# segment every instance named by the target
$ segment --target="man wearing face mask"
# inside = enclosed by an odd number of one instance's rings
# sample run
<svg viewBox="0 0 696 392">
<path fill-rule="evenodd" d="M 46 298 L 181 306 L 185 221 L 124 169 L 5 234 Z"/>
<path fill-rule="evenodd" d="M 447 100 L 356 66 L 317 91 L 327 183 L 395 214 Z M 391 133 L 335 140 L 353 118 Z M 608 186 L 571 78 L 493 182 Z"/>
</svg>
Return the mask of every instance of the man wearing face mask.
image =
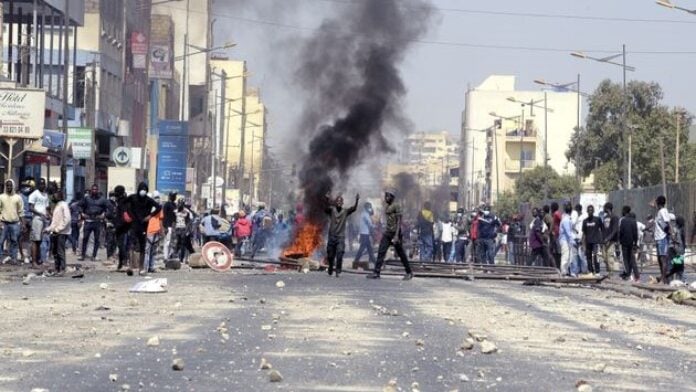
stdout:
<svg viewBox="0 0 696 392">
<path fill-rule="evenodd" d="M 367 251 L 369 262 L 370 263 L 374 264 L 375 258 L 372 243 L 372 235 L 374 227 L 372 220 L 374 213 L 371 203 L 367 202 L 364 205 L 364 209 L 360 217 L 359 228 L 359 242 L 360 244 L 353 263 L 353 269 L 357 268 L 360 259 L 365 251 Z"/>
<path fill-rule="evenodd" d="M 88 242 L 91 234 L 92 235 L 94 244 L 91 259 L 91 261 L 95 261 L 99 247 L 100 231 L 108 209 L 108 205 L 105 199 L 100 196 L 98 187 L 95 183 L 91 188 L 89 196 L 85 197 L 81 204 L 82 217 L 84 221 L 82 252 L 78 260 L 81 261 L 85 260 L 87 253 Z"/>
<path fill-rule="evenodd" d="M 600 272 L 600 265 L 597 259 L 597 251 L 602 242 L 604 235 L 604 225 L 601 219 L 594 215 L 594 208 L 591 204 L 587 209 L 587 213 L 588 217 L 584 220 L 582 227 L 583 241 L 589 272 L 598 275 Z"/>
<path fill-rule="evenodd" d="M 158 214 L 161 210 L 161 206 L 151 198 L 147 196 L 148 191 L 148 187 L 145 182 L 141 182 L 138 186 L 137 193 L 128 197 L 127 204 L 127 211 L 132 221 L 130 229 L 130 249 L 138 254 L 131 258 L 127 272 L 129 276 L 133 274 L 133 270 L 140 271 L 144 265 L 144 261 L 146 242 L 146 230 L 150 218 Z"/>
<path fill-rule="evenodd" d="M 3 260 L 3 264 L 10 262 L 14 263 L 17 259 L 18 240 L 20 233 L 20 222 L 24 208 L 22 198 L 14 192 L 14 181 L 10 179 L 5 182 L 5 192 L 0 195 L 0 219 L 3 225 L 2 234 L 0 237 L 0 245 L 3 245 L 7 240 L 9 243 L 9 255 Z"/>
</svg>

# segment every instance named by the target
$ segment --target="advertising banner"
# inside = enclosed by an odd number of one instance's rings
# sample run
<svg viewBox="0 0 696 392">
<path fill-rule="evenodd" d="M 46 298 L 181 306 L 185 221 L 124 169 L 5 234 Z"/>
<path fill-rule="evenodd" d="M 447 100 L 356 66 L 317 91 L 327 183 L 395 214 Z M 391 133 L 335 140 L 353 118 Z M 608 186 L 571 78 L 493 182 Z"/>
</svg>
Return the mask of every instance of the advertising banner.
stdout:
<svg viewBox="0 0 696 392">
<path fill-rule="evenodd" d="M 149 76 L 154 79 L 171 79 L 173 76 L 171 50 L 169 44 L 152 44 L 150 48 L 150 53 Z"/>
<path fill-rule="evenodd" d="M 42 90 L 18 89 L 8 88 L 0 88 L 0 137 L 11 138 L 40 139 L 44 136 L 45 92 Z"/>
<path fill-rule="evenodd" d="M 131 50 L 133 58 L 133 68 L 138 69 L 145 69 L 147 63 L 148 45 L 148 41 L 147 37 L 143 33 L 137 32 L 133 32 L 131 35 Z"/>
<path fill-rule="evenodd" d="M 174 192 L 184 194 L 186 190 L 188 147 L 187 122 L 169 121 L 160 121 L 158 124 L 158 131 L 159 135 L 158 142 L 157 181 L 157 190 L 163 193 Z"/>
<path fill-rule="evenodd" d="M 72 145 L 72 155 L 74 159 L 91 159 L 93 155 L 93 148 L 94 144 L 93 139 L 93 130 L 89 128 L 68 128 L 68 143 Z"/>
</svg>

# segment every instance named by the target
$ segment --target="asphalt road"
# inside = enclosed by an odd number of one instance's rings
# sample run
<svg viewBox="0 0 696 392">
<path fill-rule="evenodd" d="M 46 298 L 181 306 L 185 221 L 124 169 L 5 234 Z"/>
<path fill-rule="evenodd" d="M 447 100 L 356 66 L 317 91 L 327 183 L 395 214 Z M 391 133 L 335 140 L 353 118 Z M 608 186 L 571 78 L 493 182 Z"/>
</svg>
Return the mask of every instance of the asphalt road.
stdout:
<svg viewBox="0 0 696 392">
<path fill-rule="evenodd" d="M 127 289 L 140 278 L 104 271 L 88 273 L 84 279 L 56 278 L 34 278 L 27 286 L 5 269 L 0 282 L 0 391 L 30 391 L 36 387 L 51 391 L 274 391 L 379 391 L 386 390 L 455 391 L 574 391 L 579 380 L 587 382 L 595 391 L 638 390 L 696 390 L 696 311 L 664 301 L 646 300 L 588 288 L 527 287 L 517 283 L 416 278 L 408 283 L 391 277 L 369 282 L 363 276 L 346 274 L 337 280 L 317 271 L 307 274 L 291 272 L 264 274 L 258 271 L 231 271 L 224 273 L 200 270 L 159 273 L 156 277 L 168 279 L 168 292 L 160 294 L 130 294 Z M 470 350 L 460 348 L 470 332 L 498 346 L 496 353 L 482 354 L 480 341 Z M 282 374 L 282 382 L 269 382 L 269 370 L 259 369 L 263 358 Z M 172 370 L 172 360 L 179 358 L 185 363 L 182 371 Z M 148 346 L 146 342 L 157 335 L 160 345 Z"/>
</svg>

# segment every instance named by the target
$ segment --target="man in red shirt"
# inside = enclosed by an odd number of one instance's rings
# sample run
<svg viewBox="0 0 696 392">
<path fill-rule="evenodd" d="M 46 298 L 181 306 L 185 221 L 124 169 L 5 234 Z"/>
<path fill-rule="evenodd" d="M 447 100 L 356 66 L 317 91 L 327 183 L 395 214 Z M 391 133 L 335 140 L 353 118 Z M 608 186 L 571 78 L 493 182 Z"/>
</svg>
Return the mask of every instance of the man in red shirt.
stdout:
<svg viewBox="0 0 696 392">
<path fill-rule="evenodd" d="M 552 255 L 556 264 L 557 268 L 560 268 L 561 256 L 561 252 L 560 245 L 558 242 L 560 230 L 560 226 L 562 219 L 562 213 L 559 208 L 559 204 L 556 202 L 551 203 L 552 220 L 553 224 L 552 227 L 552 231 L 553 235 L 551 239 L 551 243 L 549 244 Z"/>
<path fill-rule="evenodd" d="M 470 228 L 470 235 L 472 243 L 471 250 L 471 257 L 472 263 L 478 262 L 482 258 L 478 255 L 479 250 L 477 246 L 478 234 L 478 213 L 472 213 Z"/>
</svg>

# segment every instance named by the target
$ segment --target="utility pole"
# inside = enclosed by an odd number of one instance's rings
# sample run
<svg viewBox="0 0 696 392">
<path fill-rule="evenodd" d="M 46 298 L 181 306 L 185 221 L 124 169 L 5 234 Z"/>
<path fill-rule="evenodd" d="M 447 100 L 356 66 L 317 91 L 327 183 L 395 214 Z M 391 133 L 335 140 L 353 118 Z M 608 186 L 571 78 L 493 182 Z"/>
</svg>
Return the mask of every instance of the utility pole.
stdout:
<svg viewBox="0 0 696 392">
<path fill-rule="evenodd" d="M 68 37 L 70 21 L 70 15 L 69 11 L 70 5 L 70 1 L 65 1 L 64 19 L 65 33 L 63 58 L 64 62 L 63 67 L 63 95 L 62 99 L 63 103 L 62 117 L 62 129 L 65 136 L 67 139 L 68 131 L 68 92 L 69 60 L 69 41 Z M 61 170 L 60 168 L 61 189 L 64 189 L 66 182 L 67 171 L 66 160 L 67 156 L 66 152 L 66 148 L 63 148 L 61 152 Z"/>
<path fill-rule="evenodd" d="M 523 146 L 524 146 L 525 121 L 524 115 L 525 113 L 525 104 L 521 104 L 522 107 L 520 119 L 520 127 L 519 131 L 520 135 L 520 160 L 519 177 L 521 178 L 523 170 L 524 150 Z"/>
<path fill-rule="evenodd" d="M 547 97 L 547 93 L 548 92 L 544 91 L 544 167 L 547 173 L 548 171 L 548 160 L 549 162 L 548 153 L 548 112 Z M 544 180 L 544 199 L 548 200 L 549 195 L 548 194 L 549 190 L 548 181 L 548 175 L 545 175 Z"/>
<path fill-rule="evenodd" d="M 676 159 L 675 166 L 675 183 L 679 183 L 679 176 L 680 150 L 681 116 L 681 112 L 677 111 L 676 114 L 676 138 L 675 161 Z"/>
<path fill-rule="evenodd" d="M 242 210 L 244 206 L 243 189 L 245 169 L 245 152 L 246 144 L 245 146 L 246 120 L 246 88 L 247 84 L 246 75 L 246 62 L 244 62 L 242 78 L 242 90 L 241 127 L 239 165 L 238 165 L 240 174 L 239 179 L 240 184 L 237 186 L 240 191 L 239 209 Z M 251 194 L 249 199 L 251 202 Z"/>
<path fill-rule="evenodd" d="M 659 139 L 660 150 L 661 168 L 662 185 L 663 189 L 663 195 L 665 195 L 665 197 L 667 193 L 666 186 L 665 163 L 664 148 L 663 139 L 661 136 Z"/>
<path fill-rule="evenodd" d="M 226 88 L 227 74 L 223 69 L 220 75 L 221 81 L 221 99 L 219 111 L 219 127 L 218 140 L 219 148 L 218 152 L 219 156 L 219 162 L 222 162 L 223 141 L 226 139 L 222 136 L 225 132 L 224 123 L 225 125 L 225 118 Z M 227 172 L 225 168 L 220 168 L 219 172 L 221 177 L 223 177 L 223 181 L 221 203 L 221 209 L 224 207 L 226 199 L 227 179 L 223 174 Z M 227 166 L 226 157 L 226 145 L 225 148 L 225 166 Z"/>
<path fill-rule="evenodd" d="M 627 133 L 627 118 L 629 107 L 626 77 L 627 70 L 626 61 L 626 45 L 622 44 L 622 60 L 623 82 L 623 106 L 622 121 L 623 135 L 633 131 L 629 130 Z M 624 142 L 628 143 L 627 150 L 627 163 L 624 169 L 624 174 L 626 189 L 632 189 L 632 179 L 631 181 L 632 171 L 631 167 L 632 165 L 632 148 L 631 143 L 628 142 L 629 138 L 625 138 L 628 139 Z"/>
</svg>

